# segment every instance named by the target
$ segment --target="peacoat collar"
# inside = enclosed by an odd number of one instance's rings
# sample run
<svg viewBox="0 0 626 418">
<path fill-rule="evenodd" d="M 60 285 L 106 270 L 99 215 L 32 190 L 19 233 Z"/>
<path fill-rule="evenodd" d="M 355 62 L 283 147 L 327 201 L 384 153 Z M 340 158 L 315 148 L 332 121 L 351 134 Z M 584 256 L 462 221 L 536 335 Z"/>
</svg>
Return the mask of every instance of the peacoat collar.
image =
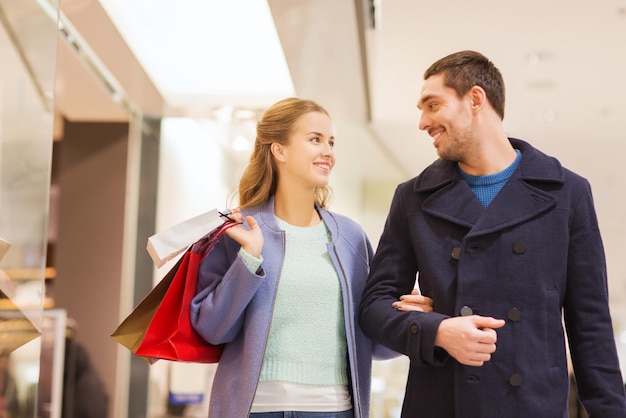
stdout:
<svg viewBox="0 0 626 418">
<path fill-rule="evenodd" d="M 522 159 L 519 166 L 487 209 L 482 206 L 460 174 L 456 163 L 439 159 L 414 180 L 414 192 L 423 195 L 422 209 L 426 213 L 451 222 L 470 230 L 468 236 L 485 234 L 500 230 L 522 222 L 555 206 L 557 201 L 549 189 L 563 187 L 564 179 L 564 170 L 559 161 L 541 152 L 526 142 L 515 138 L 509 138 L 512 146 L 522 152 Z"/>
</svg>

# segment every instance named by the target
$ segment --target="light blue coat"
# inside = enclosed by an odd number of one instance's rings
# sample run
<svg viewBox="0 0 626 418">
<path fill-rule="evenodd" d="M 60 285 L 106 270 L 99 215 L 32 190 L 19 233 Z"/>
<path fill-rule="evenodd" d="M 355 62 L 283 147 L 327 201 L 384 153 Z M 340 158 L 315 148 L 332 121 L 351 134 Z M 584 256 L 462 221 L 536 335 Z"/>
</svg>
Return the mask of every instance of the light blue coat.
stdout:
<svg viewBox="0 0 626 418">
<path fill-rule="evenodd" d="M 244 216 L 252 215 L 259 224 L 263 232 L 265 243 L 262 251 L 264 275 L 260 276 L 250 272 L 238 255 L 240 245 L 225 235 L 204 260 L 199 271 L 197 294 L 191 304 L 191 321 L 196 330 L 211 344 L 226 344 L 217 370 L 210 399 L 209 418 L 243 418 L 248 417 L 259 378 L 270 325 L 278 281 L 282 268 L 285 249 L 285 233 L 278 226 L 274 213 L 274 201 L 272 199 L 260 206 L 242 211 Z M 370 242 L 362 228 L 355 222 L 344 216 L 317 208 L 330 232 L 333 240 L 327 244 L 329 254 L 341 282 L 350 370 L 351 393 L 353 400 L 355 418 L 369 418 L 371 364 L 375 344 L 364 335 L 358 323 L 358 309 L 369 270 L 370 259 L 373 254 Z M 391 358 L 398 354 L 378 345 L 376 358 Z"/>
</svg>

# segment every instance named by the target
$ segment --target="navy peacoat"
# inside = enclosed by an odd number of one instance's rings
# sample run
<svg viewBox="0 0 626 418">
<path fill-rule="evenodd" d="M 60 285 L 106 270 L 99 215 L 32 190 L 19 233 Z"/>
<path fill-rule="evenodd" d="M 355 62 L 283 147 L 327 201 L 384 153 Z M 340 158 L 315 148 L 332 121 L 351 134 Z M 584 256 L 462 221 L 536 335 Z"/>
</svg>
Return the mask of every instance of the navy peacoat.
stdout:
<svg viewBox="0 0 626 418">
<path fill-rule="evenodd" d="M 402 414 L 403 418 L 566 417 L 569 384 L 564 323 L 566 328 L 581 400 L 592 417 L 626 418 L 626 403 L 609 310 L 605 258 L 590 187 L 587 180 L 561 166 L 557 160 L 542 153 L 524 141 L 510 138 L 512 145 L 523 153 L 520 165 L 489 206 L 484 208 L 462 178 L 455 163 L 438 159 L 417 177 L 398 186 L 373 263 L 361 307 L 361 327 L 367 335 L 410 357 L 410 367 Z M 497 349 L 491 360 L 480 367 L 463 366 L 434 344 L 438 324 L 447 317 L 473 314 L 505 319 L 506 325 L 498 330 Z M 391 305 L 400 295 L 410 293 L 417 278 L 422 293 L 434 300 L 434 313 L 396 311 Z"/>
</svg>

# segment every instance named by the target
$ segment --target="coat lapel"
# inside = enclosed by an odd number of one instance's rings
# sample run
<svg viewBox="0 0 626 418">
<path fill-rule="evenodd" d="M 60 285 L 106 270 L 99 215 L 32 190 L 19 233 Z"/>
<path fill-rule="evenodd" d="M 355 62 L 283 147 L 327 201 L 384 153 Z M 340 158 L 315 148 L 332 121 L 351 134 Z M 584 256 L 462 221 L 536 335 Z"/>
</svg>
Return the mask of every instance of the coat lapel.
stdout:
<svg viewBox="0 0 626 418">
<path fill-rule="evenodd" d="M 521 178 L 518 171 L 516 171 L 486 210 L 466 237 L 470 237 L 494 232 L 505 229 L 517 224 L 522 223 L 552 208 L 556 205 L 556 198 L 549 193 L 525 183 Z M 511 202 L 515 202 L 512 206 Z"/>
<path fill-rule="evenodd" d="M 546 156 L 522 140 L 510 138 L 514 147 L 522 151 L 522 160 L 520 165 L 488 208 L 484 208 L 458 172 L 455 163 L 439 160 L 434 163 L 417 178 L 414 189 L 418 193 L 430 193 L 423 203 L 422 208 L 425 213 L 440 218 L 469 229 L 468 236 L 475 236 L 494 232 L 522 222 L 552 208 L 557 204 L 552 194 L 538 187 L 538 184 L 550 183 L 555 184 L 562 183 L 563 172 L 561 167 L 556 160 Z"/>
<path fill-rule="evenodd" d="M 469 229 L 473 227 L 478 221 L 485 210 L 464 180 L 459 177 L 442 188 L 436 191 L 425 200 L 422 207 L 423 211 L 430 215 L 441 218 L 458 225 Z"/>
</svg>

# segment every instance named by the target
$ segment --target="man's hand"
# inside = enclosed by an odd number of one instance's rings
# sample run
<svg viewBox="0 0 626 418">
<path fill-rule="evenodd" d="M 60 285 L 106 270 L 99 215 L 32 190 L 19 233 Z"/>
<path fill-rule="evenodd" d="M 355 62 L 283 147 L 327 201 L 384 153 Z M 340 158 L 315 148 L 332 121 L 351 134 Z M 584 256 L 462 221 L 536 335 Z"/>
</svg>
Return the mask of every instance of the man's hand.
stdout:
<svg viewBox="0 0 626 418">
<path fill-rule="evenodd" d="M 496 347 L 497 335 L 495 329 L 500 328 L 505 325 L 505 320 L 473 315 L 471 316 L 466 316 L 447 318 L 440 323 L 435 340 L 435 345 L 444 349 L 461 364 L 478 367 L 491 359 L 491 354 L 496 351 Z"/>
</svg>

